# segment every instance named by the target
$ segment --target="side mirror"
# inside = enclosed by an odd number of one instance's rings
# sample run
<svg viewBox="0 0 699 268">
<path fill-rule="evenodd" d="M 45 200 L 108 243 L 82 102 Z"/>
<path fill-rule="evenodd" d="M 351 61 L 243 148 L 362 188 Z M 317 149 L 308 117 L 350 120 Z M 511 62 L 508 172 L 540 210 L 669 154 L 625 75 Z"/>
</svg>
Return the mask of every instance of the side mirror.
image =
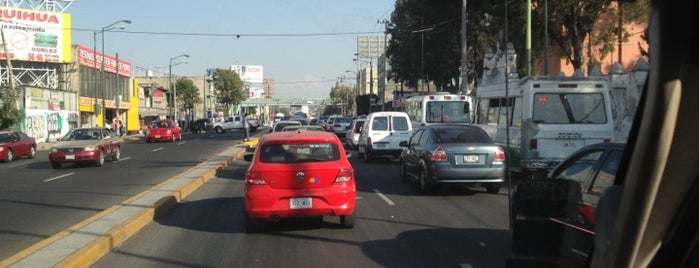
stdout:
<svg viewBox="0 0 699 268">
<path fill-rule="evenodd" d="M 245 161 L 251 162 L 254 156 L 254 154 L 252 153 L 248 153 L 246 154 L 245 154 L 243 158 L 244 158 Z"/>
<path fill-rule="evenodd" d="M 399 144 L 400 147 L 408 147 L 408 142 L 406 141 L 400 141 Z"/>
</svg>

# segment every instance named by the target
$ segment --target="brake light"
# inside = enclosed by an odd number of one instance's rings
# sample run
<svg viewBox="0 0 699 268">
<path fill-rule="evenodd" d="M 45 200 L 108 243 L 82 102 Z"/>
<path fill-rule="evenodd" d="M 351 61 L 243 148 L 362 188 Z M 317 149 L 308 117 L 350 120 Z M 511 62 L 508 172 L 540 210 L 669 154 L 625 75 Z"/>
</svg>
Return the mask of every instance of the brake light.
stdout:
<svg viewBox="0 0 699 268">
<path fill-rule="evenodd" d="M 447 158 L 446 152 L 442 146 L 439 146 L 433 151 L 432 152 L 431 160 L 437 162 L 441 161 L 445 161 Z"/>
<path fill-rule="evenodd" d="M 335 177 L 335 182 L 339 183 L 348 182 L 352 180 L 353 176 L 353 170 L 349 169 L 340 169 L 336 178 Z"/>
<path fill-rule="evenodd" d="M 372 141 L 370 137 L 367 137 L 367 149 L 371 149 L 372 147 Z"/>
<path fill-rule="evenodd" d="M 256 171 L 248 171 L 246 175 L 246 182 L 249 184 L 258 185 L 262 185 L 266 184 L 263 178 L 262 177 L 260 172 Z"/>
<path fill-rule="evenodd" d="M 354 128 L 353 131 L 354 134 L 358 134 L 359 133 L 357 128 Z"/>
<path fill-rule="evenodd" d="M 531 139 L 529 145 L 531 150 L 535 150 L 538 149 L 538 144 L 537 139 Z"/>
<path fill-rule="evenodd" d="M 505 153 L 503 149 L 503 148 L 498 146 L 498 150 L 495 155 L 494 162 L 499 162 L 501 163 L 505 161 Z"/>
</svg>

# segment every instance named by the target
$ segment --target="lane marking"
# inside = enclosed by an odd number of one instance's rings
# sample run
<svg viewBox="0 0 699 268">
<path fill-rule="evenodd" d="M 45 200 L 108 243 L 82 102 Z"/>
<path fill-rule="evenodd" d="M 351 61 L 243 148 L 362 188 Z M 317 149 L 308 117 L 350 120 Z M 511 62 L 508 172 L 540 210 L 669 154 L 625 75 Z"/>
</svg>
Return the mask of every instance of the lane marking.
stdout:
<svg viewBox="0 0 699 268">
<path fill-rule="evenodd" d="M 182 141 L 178 143 L 177 144 L 177 145 L 181 145 L 186 143 L 186 141 Z"/>
<path fill-rule="evenodd" d="M 132 158 L 130 157 L 123 157 L 125 158 L 120 158 L 119 161 L 126 161 Z"/>
<path fill-rule="evenodd" d="M 377 189 L 373 189 L 373 191 L 387 203 L 392 206 L 396 204 L 392 201 L 386 196 Z"/>
<path fill-rule="evenodd" d="M 59 179 L 64 177 L 71 176 L 75 174 L 75 172 L 71 172 L 71 173 L 66 174 L 50 178 L 49 179 L 45 179 L 44 182 L 48 182 Z"/>
<path fill-rule="evenodd" d="M 35 163 L 33 162 L 22 162 L 20 163 L 15 164 L 7 166 L 10 167 L 14 167 L 22 165 L 26 165 L 31 163 Z"/>
<path fill-rule="evenodd" d="M 164 147 L 160 147 L 153 149 L 152 152 L 156 152 L 164 149 Z"/>
</svg>

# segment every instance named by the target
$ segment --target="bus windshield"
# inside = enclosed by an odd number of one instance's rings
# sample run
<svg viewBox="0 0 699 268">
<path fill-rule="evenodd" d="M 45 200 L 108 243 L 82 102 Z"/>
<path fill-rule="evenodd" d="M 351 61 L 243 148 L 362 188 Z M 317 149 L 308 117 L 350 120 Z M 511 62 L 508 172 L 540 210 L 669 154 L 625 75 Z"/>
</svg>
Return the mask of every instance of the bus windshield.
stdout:
<svg viewBox="0 0 699 268">
<path fill-rule="evenodd" d="M 605 124 L 607 121 L 603 96 L 599 93 L 539 93 L 534 95 L 533 112 L 532 119 L 534 123 L 545 124 Z"/>
<path fill-rule="evenodd" d="M 426 112 L 425 121 L 428 123 L 469 123 L 469 119 L 468 112 L 469 110 L 468 103 L 464 101 L 430 101 L 426 103 Z"/>
</svg>

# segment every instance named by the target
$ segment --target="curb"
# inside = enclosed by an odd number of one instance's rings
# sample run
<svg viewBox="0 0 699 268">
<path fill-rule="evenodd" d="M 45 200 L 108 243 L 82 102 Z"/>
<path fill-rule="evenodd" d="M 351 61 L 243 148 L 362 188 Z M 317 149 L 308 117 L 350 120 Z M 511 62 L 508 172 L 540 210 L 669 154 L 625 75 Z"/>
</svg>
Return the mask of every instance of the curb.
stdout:
<svg viewBox="0 0 699 268">
<path fill-rule="evenodd" d="M 128 199 L 122 203 L 111 207 L 89 218 L 37 243 L 5 260 L 0 261 L 0 267 L 87 267 L 105 255 L 142 229 L 158 215 L 162 213 L 192 193 L 215 176 L 217 171 L 229 165 L 234 161 L 245 155 L 247 148 L 255 148 L 261 137 L 252 137 L 247 141 L 237 144 L 223 151 L 212 158 L 188 170 Z"/>
</svg>

